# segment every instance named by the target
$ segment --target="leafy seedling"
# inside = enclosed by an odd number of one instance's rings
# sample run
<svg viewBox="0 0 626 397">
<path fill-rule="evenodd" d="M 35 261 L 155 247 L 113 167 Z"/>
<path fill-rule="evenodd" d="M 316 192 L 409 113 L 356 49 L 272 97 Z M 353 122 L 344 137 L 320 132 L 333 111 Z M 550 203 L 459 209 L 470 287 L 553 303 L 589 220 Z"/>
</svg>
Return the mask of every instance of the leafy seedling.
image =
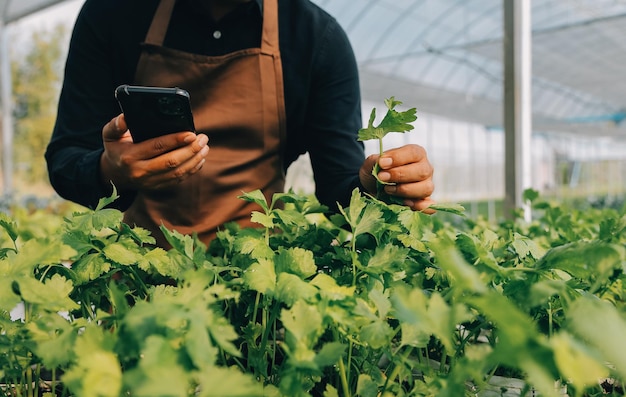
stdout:
<svg viewBox="0 0 626 397">
<path fill-rule="evenodd" d="M 382 156 L 384 152 L 383 147 L 383 138 L 389 133 L 394 132 L 403 133 L 414 129 L 413 125 L 409 124 L 417 119 L 416 113 L 416 109 L 414 108 L 401 112 L 395 110 L 396 106 L 400 105 L 403 103 L 395 99 L 395 97 L 390 97 L 389 99 L 385 99 L 384 102 L 388 110 L 382 121 L 376 126 L 373 125 L 376 117 L 376 108 L 372 109 L 367 127 L 359 130 L 358 135 L 358 141 L 364 141 L 374 139 L 378 139 L 379 143 L 379 155 Z M 398 198 L 389 196 L 384 193 L 382 186 L 392 184 L 382 180 L 377 176 L 380 170 L 380 166 L 377 162 L 372 170 L 372 174 L 375 178 L 377 182 L 377 197 L 385 201 L 385 197 L 393 202 L 402 201 Z"/>
</svg>

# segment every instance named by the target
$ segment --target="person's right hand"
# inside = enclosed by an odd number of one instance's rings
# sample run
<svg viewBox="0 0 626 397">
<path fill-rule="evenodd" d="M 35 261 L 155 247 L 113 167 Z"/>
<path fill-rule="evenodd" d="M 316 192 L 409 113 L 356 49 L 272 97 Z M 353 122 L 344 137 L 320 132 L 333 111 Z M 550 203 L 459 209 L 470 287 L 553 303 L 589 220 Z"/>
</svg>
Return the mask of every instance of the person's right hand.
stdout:
<svg viewBox="0 0 626 397">
<path fill-rule="evenodd" d="M 101 176 L 107 185 L 113 183 L 118 190 L 157 190 L 173 186 L 200 170 L 205 162 L 209 151 L 208 138 L 205 134 L 196 134 L 192 132 L 182 132 L 170 134 L 133 144 L 132 138 L 128 130 L 122 113 L 104 126 L 102 132 L 104 151 L 101 157 Z"/>
</svg>

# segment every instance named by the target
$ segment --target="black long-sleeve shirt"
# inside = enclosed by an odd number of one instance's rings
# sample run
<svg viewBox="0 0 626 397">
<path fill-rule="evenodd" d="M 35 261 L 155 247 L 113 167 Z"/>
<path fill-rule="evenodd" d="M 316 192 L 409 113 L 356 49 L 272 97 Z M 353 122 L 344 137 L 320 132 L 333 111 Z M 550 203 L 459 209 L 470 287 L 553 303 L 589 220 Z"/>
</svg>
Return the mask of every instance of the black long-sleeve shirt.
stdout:
<svg viewBox="0 0 626 397">
<path fill-rule="evenodd" d="M 358 171 L 364 159 L 363 145 L 357 141 L 357 132 L 361 125 L 360 94 L 356 61 L 348 38 L 335 19 L 308 0 L 279 0 L 279 38 L 283 68 L 287 130 L 287 138 L 284 162 L 285 169 L 302 153 L 309 152 L 314 173 L 316 195 L 321 202 L 332 207 L 338 201 L 344 205 L 349 201 L 350 192 L 359 185 Z M 87 0 L 81 9 L 72 33 L 54 131 L 46 153 L 50 182 L 62 197 L 93 208 L 99 199 L 110 194 L 111 187 L 101 183 L 99 159 L 103 150 L 101 128 L 121 111 L 112 93 L 118 85 L 133 82 L 142 43 L 159 0 Z M 196 0 L 179 0 L 174 9 L 164 46 L 199 54 L 214 56 L 260 45 L 262 21 L 262 0 L 256 0 L 243 4 L 218 22 L 213 21 Z M 123 210 L 132 202 L 134 194 L 130 191 L 113 205 Z"/>
</svg>

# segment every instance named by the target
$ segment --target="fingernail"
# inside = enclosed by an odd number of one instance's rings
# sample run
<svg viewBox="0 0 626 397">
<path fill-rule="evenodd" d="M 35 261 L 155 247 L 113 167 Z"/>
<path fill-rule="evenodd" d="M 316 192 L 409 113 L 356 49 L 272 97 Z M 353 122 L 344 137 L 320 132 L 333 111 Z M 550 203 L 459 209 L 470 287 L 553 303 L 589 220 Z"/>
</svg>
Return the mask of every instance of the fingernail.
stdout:
<svg viewBox="0 0 626 397">
<path fill-rule="evenodd" d="M 114 121 L 114 124 L 117 131 L 121 130 L 120 129 L 119 124 L 119 117 L 121 116 L 117 116 Z"/>
<path fill-rule="evenodd" d="M 385 189 L 385 192 L 389 194 L 393 194 L 396 193 L 397 189 L 396 185 L 386 185 L 384 189 Z"/>
<path fill-rule="evenodd" d="M 384 168 L 388 167 L 392 165 L 392 159 L 388 157 L 383 157 L 379 159 L 379 166 Z"/>
<path fill-rule="evenodd" d="M 199 134 L 199 137 L 198 142 L 200 146 L 205 146 L 208 142 L 209 139 L 207 135 L 203 134 Z"/>
<path fill-rule="evenodd" d="M 403 204 L 409 207 L 413 207 L 415 204 L 415 202 L 411 200 L 405 200 L 404 199 Z"/>
<path fill-rule="evenodd" d="M 391 177 L 390 173 L 386 172 L 379 172 L 378 174 L 378 178 L 383 181 L 388 181 Z"/>
</svg>

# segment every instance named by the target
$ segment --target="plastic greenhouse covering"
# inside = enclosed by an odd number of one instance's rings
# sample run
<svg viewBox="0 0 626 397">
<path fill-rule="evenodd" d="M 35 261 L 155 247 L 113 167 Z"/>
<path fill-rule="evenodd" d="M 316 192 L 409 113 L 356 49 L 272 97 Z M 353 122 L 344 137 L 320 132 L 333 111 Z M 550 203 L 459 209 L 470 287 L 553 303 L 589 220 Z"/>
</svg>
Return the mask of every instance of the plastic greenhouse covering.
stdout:
<svg viewBox="0 0 626 397">
<path fill-rule="evenodd" d="M 437 171 L 435 175 L 438 194 L 441 200 L 488 200 L 502 197 L 504 173 L 503 100 L 503 6 L 507 0 L 311 0 L 336 18 L 345 29 L 353 45 L 360 69 L 364 118 L 372 107 L 381 107 L 383 99 L 393 96 L 419 111 L 416 133 L 410 137 L 397 138 L 400 143 L 415 141 L 425 146 Z M 604 194 L 615 195 L 626 189 L 626 139 L 626 103 L 624 69 L 626 62 L 626 0 L 521 0 L 530 2 L 532 35 L 532 81 L 533 187 L 557 194 L 565 189 L 585 189 L 588 195 Z M 6 24 L 62 1 L 0 0 L 0 15 Z"/>
</svg>

